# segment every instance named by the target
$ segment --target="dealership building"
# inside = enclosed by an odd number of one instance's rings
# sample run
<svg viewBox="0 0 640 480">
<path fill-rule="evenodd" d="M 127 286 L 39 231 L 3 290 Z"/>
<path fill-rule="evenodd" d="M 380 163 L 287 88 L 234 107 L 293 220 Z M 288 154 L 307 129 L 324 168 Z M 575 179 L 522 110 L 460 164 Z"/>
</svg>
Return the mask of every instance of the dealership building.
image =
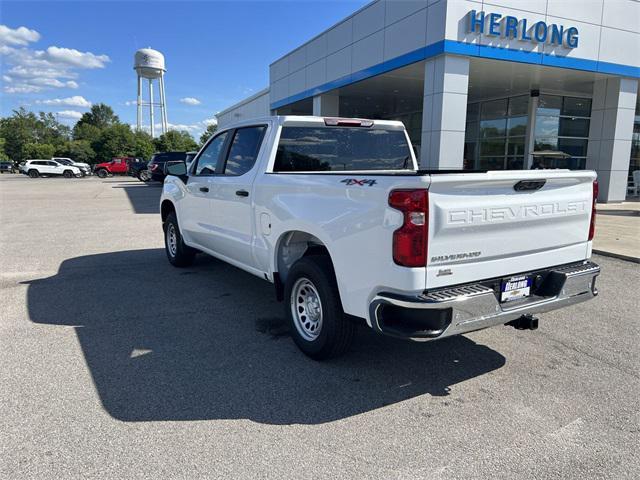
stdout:
<svg viewBox="0 0 640 480">
<path fill-rule="evenodd" d="M 403 120 L 423 169 L 523 169 L 545 167 L 597 170 L 600 184 L 600 201 L 615 202 L 634 192 L 634 171 L 640 170 L 640 3 L 636 0 L 500 0 L 490 1 L 442 0 L 403 1 L 376 0 L 270 64 L 269 87 L 217 114 L 221 127 L 243 120 L 271 114 L 294 114 Z"/>
</svg>

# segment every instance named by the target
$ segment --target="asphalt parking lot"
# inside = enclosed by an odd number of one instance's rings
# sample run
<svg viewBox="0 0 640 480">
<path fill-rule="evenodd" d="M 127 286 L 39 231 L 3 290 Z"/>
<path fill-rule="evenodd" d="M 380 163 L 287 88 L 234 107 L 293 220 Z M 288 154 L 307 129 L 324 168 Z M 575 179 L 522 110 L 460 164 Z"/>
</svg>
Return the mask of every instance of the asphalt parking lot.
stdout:
<svg viewBox="0 0 640 480">
<path fill-rule="evenodd" d="M 593 257 L 604 269 L 599 281 L 600 296 L 591 302 L 541 316 L 540 330 L 526 333 L 505 326 L 428 344 L 414 344 L 381 337 L 362 328 L 350 355 L 328 363 L 316 363 L 301 355 L 289 338 L 270 284 L 218 261 L 202 257 L 189 270 L 171 268 L 164 255 L 157 205 L 160 189 L 129 178 L 31 179 L 16 175 L 0 176 L 0 477 L 235 478 L 637 478 L 640 474 L 640 316 L 638 312 L 640 265 L 610 258 Z"/>
</svg>

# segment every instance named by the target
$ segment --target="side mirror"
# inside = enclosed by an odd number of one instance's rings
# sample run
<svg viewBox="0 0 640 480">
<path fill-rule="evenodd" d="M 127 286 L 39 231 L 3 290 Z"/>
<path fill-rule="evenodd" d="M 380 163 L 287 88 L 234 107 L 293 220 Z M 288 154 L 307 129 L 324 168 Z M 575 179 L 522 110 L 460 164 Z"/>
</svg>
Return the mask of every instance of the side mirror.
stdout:
<svg viewBox="0 0 640 480">
<path fill-rule="evenodd" d="M 180 177 L 186 176 L 187 172 L 186 165 L 184 161 L 170 161 L 166 163 L 165 170 L 165 174 Z"/>
</svg>

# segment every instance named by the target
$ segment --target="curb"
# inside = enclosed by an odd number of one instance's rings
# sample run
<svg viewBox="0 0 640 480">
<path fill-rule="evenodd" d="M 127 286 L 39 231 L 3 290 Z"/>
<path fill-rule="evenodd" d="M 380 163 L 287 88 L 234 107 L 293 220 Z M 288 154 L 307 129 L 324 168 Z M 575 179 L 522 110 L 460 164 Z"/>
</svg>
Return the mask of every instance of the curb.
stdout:
<svg viewBox="0 0 640 480">
<path fill-rule="evenodd" d="M 626 261 L 640 264 L 640 258 L 611 252 L 596 249 L 592 249 L 593 253 L 608 257 L 615 258 Z"/>
</svg>

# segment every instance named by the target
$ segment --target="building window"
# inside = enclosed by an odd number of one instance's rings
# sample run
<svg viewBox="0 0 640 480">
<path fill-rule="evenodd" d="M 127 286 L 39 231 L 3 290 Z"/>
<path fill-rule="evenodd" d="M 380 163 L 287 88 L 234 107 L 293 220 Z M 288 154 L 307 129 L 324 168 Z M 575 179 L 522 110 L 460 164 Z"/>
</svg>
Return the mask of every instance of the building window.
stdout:
<svg viewBox="0 0 640 480">
<path fill-rule="evenodd" d="M 564 153 L 567 157 L 558 157 L 549 160 L 552 164 L 539 165 L 542 167 L 553 168 L 585 169 L 591 108 L 591 98 L 566 97 L 550 95 L 540 95 L 536 114 L 535 129 L 534 152 L 550 151 Z"/>
<path fill-rule="evenodd" d="M 519 96 L 469 104 L 467 111 L 467 120 L 465 140 L 464 169 L 472 168 L 493 170 L 512 169 L 522 169 L 525 165 L 525 137 L 527 122 L 528 95 Z"/>
</svg>

